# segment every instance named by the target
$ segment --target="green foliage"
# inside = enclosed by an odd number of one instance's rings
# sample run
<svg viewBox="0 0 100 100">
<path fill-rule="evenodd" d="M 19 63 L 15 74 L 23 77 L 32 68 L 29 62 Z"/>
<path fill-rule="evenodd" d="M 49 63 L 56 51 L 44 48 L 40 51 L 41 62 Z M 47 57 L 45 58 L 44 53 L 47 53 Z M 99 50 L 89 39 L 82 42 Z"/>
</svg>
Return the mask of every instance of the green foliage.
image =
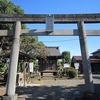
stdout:
<svg viewBox="0 0 100 100">
<path fill-rule="evenodd" d="M 69 77 L 71 78 L 75 78 L 77 75 L 77 73 L 75 69 L 71 67 L 68 72 Z"/>
<path fill-rule="evenodd" d="M 75 78 L 77 75 L 75 71 L 74 70 L 70 70 L 69 73 L 69 77 L 71 78 Z"/>
<path fill-rule="evenodd" d="M 33 38 L 31 36 L 27 36 L 27 37 L 22 36 L 20 42 L 21 42 L 20 47 L 21 51 L 26 52 L 32 48 L 33 46 Z"/>
<path fill-rule="evenodd" d="M 36 58 L 35 60 L 33 60 L 34 65 L 34 69 L 35 73 L 39 68 L 38 61 Z"/>
<path fill-rule="evenodd" d="M 62 57 L 63 55 L 64 61 L 62 62 L 70 64 L 71 62 L 70 56 L 70 52 L 69 51 L 66 51 L 62 52 Z"/>
<path fill-rule="evenodd" d="M 37 54 L 41 55 L 42 58 L 45 58 L 46 53 L 45 51 L 45 47 L 43 43 L 44 42 L 40 42 L 39 43 L 38 38 L 37 36 L 32 37 L 30 36 L 24 37 L 26 36 L 22 37 L 21 36 L 21 40 L 20 43 L 21 41 L 20 47 L 22 48 L 20 48 L 22 51 L 27 53 L 27 52 L 33 48 L 34 48 L 34 50 L 38 53 L 34 53 Z M 15 5 L 15 4 L 7 0 L 0 0 L 0 13 L 3 14 L 24 14 L 24 11 L 25 10 L 21 9 L 19 5 Z M 9 37 L 11 38 L 8 37 L 4 38 L 6 37 L 1 38 L 3 37 L 0 37 L 1 41 L 0 43 L 0 47 L 1 47 L 4 54 L 5 54 L 6 50 L 7 52 L 9 48 L 10 51 L 11 47 L 13 38 Z M 5 29 L 12 30 L 14 26 L 12 25 L 14 24 L 0 24 L 0 29 L 3 29 L 1 30 Z M 22 29 L 24 28 L 25 30 L 26 26 L 24 25 L 22 25 Z M 34 56 L 33 53 L 32 56 Z M 8 45 L 5 45 L 6 44 Z"/>
<path fill-rule="evenodd" d="M 4 72 L 5 70 L 5 68 L 4 67 L 0 67 L 0 72 Z"/>
<path fill-rule="evenodd" d="M 28 82 L 30 75 L 30 73 L 28 72 L 26 72 L 26 79 Z"/>
<path fill-rule="evenodd" d="M 24 67 L 22 62 L 18 62 L 17 71 L 18 72 L 23 72 L 23 68 L 24 70 L 23 66 Z"/>
<path fill-rule="evenodd" d="M 67 77 L 68 76 L 69 68 L 63 68 L 63 72 L 65 77 Z"/>
<path fill-rule="evenodd" d="M 22 38 L 21 36 L 21 40 L 20 43 L 21 41 L 21 46 L 20 47 L 21 51 L 22 51 L 29 54 L 33 57 L 35 57 L 33 58 L 40 56 L 38 57 L 45 58 L 46 58 L 47 52 L 46 51 L 45 44 L 44 46 L 43 42 L 39 42 L 38 39 L 38 37 L 36 36 L 32 37 L 34 36 L 27 36 L 25 37 L 24 35 Z"/>
<path fill-rule="evenodd" d="M 17 5 L 13 4 L 15 3 L 9 2 L 9 0 L 0 0 L 0 13 L 3 14 L 24 14 L 24 10 L 19 7 L 21 6 Z M 13 28 L 13 24 L 0 24 L 0 29 L 5 29 L 12 30 Z M 26 26 L 24 25 L 22 25 L 22 28 L 26 28 Z"/>
<path fill-rule="evenodd" d="M 38 37 L 36 36 L 32 37 L 34 36 L 22 36 L 20 42 L 21 42 L 20 47 L 21 51 L 26 52 L 26 53 L 33 48 L 37 47 L 37 48 L 43 45 L 42 43 L 38 42 Z"/>
<path fill-rule="evenodd" d="M 8 0 L 0 0 L 0 13 L 3 14 L 24 14 L 24 10 L 22 9 L 21 9 L 19 5 L 16 5 Z M 11 49 L 12 41 L 12 37 L 5 37 L 7 38 L 3 37 L 0 37 L 0 41 L 1 39 L 0 44 L 1 49 L 2 47 L 3 52 L 1 53 L 5 53 L 5 50 Z M 4 30 L 4 29 L 8 30 L 12 30 L 14 27 L 14 25 L 13 24 L 9 24 L 3 23 L 1 24 L 0 25 L 0 30 Z M 22 29 L 25 29 L 26 27 L 26 25 L 22 24 Z M 7 44 L 8 44 L 8 46 L 4 45 Z"/>
<path fill-rule="evenodd" d="M 61 66 L 62 65 L 62 61 L 57 61 L 57 66 Z"/>
<path fill-rule="evenodd" d="M 0 61 L 0 72 L 5 72 L 7 70 L 6 63 L 7 62 Z"/>
<path fill-rule="evenodd" d="M 70 68 L 63 68 L 63 73 L 65 77 L 74 78 L 77 76 L 77 72 L 76 71 L 73 67 L 68 67 Z"/>
</svg>

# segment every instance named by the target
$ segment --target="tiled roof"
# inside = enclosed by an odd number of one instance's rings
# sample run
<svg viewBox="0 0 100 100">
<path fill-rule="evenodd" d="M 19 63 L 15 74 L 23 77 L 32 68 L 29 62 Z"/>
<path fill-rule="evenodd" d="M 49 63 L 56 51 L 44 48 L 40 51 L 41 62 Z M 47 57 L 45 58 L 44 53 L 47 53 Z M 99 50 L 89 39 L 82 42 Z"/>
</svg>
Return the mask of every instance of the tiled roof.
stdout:
<svg viewBox="0 0 100 100">
<path fill-rule="evenodd" d="M 100 58 L 98 57 L 90 56 L 90 61 L 93 63 L 100 63 Z"/>
<path fill-rule="evenodd" d="M 100 63 L 100 58 L 92 56 L 90 56 L 90 62 L 95 63 Z M 73 58 L 77 61 L 81 61 L 82 59 L 82 57 L 80 56 L 73 56 Z"/>
<path fill-rule="evenodd" d="M 59 47 L 55 46 L 57 47 L 53 46 L 55 47 L 52 46 L 48 47 L 48 46 L 44 48 L 43 51 L 43 53 L 45 53 L 47 57 L 57 57 L 61 58 L 62 56 L 62 54 L 60 52 Z M 37 58 L 39 58 L 40 54 L 39 52 L 41 51 L 38 52 L 33 49 L 32 48 L 29 52 L 29 54 L 34 53 L 35 56 L 36 54 Z M 38 49 L 41 50 L 42 50 L 42 49 Z"/>
<path fill-rule="evenodd" d="M 82 60 L 82 57 L 80 56 L 74 56 L 72 57 L 76 60 Z"/>
<path fill-rule="evenodd" d="M 92 53 L 93 54 L 100 52 L 100 49 L 97 50 Z"/>
<path fill-rule="evenodd" d="M 47 53 L 48 51 L 48 56 L 61 56 L 61 54 L 59 50 L 59 47 L 46 47 Z"/>
</svg>

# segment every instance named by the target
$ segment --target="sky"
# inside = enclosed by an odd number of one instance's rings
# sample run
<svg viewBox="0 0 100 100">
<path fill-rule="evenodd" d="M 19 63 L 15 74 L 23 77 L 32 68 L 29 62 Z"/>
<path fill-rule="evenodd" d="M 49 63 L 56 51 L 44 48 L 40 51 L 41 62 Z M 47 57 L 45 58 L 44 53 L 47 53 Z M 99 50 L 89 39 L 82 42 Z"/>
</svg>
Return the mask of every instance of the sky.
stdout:
<svg viewBox="0 0 100 100">
<path fill-rule="evenodd" d="M 24 8 L 25 14 L 79 14 L 96 13 L 100 13 L 100 0 L 8 0 L 10 1 L 17 5 L 21 5 L 20 6 L 23 10 Z M 79 41 L 79 37 L 73 36 L 39 36 L 39 41 L 43 41 L 43 43 L 47 46 L 59 46 L 61 52 L 65 51 L 69 51 L 71 54 L 71 56 L 76 56 L 81 55 L 81 53 Z M 90 54 L 98 49 L 100 49 L 100 36 L 88 36 L 87 39 L 88 51 L 89 55 L 92 55 Z M 54 29 L 77 29 L 77 25 L 75 24 L 64 24 L 66 25 L 56 24 L 58 25 L 54 25 Z M 45 29 L 45 24 L 41 25 L 42 24 L 35 25 L 37 24 L 27 24 L 27 28 L 28 27 L 31 29 Z M 100 25 L 99 23 L 97 24 L 85 24 L 85 29 L 92 29 L 90 30 L 100 29 Z M 51 41 L 53 42 L 50 42 Z"/>
</svg>

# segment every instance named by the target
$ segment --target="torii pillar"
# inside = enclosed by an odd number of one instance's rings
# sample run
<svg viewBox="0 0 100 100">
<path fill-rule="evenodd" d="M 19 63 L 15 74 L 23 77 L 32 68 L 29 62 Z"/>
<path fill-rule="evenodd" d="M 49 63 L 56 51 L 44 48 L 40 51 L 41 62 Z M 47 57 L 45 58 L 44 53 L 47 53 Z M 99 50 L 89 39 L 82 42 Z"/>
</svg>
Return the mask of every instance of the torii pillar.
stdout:
<svg viewBox="0 0 100 100">
<path fill-rule="evenodd" d="M 18 21 L 16 22 L 15 23 L 14 36 L 12 48 L 11 53 L 10 62 L 8 76 L 7 82 L 6 95 L 5 97 L 9 99 L 6 100 L 17 100 L 17 95 L 15 93 L 16 86 L 16 82 L 17 68 L 19 53 L 20 39 L 21 27 L 21 23 L 22 22 Z"/>
<path fill-rule="evenodd" d="M 94 88 L 92 76 L 91 66 L 88 53 L 87 43 L 86 36 L 86 32 L 84 26 L 84 21 L 80 21 L 76 24 L 78 25 L 79 36 L 81 51 L 82 56 L 83 70 L 85 82 L 85 92 L 94 92 Z"/>
</svg>

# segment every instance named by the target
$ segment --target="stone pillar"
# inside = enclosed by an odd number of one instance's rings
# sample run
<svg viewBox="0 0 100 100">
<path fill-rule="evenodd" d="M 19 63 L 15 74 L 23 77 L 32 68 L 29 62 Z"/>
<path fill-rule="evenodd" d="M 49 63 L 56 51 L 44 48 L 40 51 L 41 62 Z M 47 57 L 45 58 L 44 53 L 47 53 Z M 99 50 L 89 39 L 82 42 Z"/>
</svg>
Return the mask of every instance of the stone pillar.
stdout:
<svg viewBox="0 0 100 100">
<path fill-rule="evenodd" d="M 82 56 L 83 70 L 85 82 L 85 92 L 94 92 L 93 80 L 92 77 L 91 66 L 88 53 L 87 43 L 86 36 L 86 32 L 84 26 L 84 21 L 79 21 L 77 25 L 78 25 L 79 36 L 80 44 L 81 52 Z"/>
<path fill-rule="evenodd" d="M 12 99 L 11 100 L 13 99 L 14 100 L 16 100 L 16 96 L 15 99 L 14 99 L 16 84 L 16 80 L 17 68 L 19 53 L 19 47 L 20 45 L 19 46 L 20 42 L 19 38 L 20 40 L 21 26 L 21 22 L 19 21 L 18 20 L 15 24 L 14 36 L 12 48 L 11 52 L 10 61 L 9 69 L 8 73 L 7 86 L 6 91 L 6 95 L 10 97 L 10 99 L 12 95 Z"/>
</svg>

